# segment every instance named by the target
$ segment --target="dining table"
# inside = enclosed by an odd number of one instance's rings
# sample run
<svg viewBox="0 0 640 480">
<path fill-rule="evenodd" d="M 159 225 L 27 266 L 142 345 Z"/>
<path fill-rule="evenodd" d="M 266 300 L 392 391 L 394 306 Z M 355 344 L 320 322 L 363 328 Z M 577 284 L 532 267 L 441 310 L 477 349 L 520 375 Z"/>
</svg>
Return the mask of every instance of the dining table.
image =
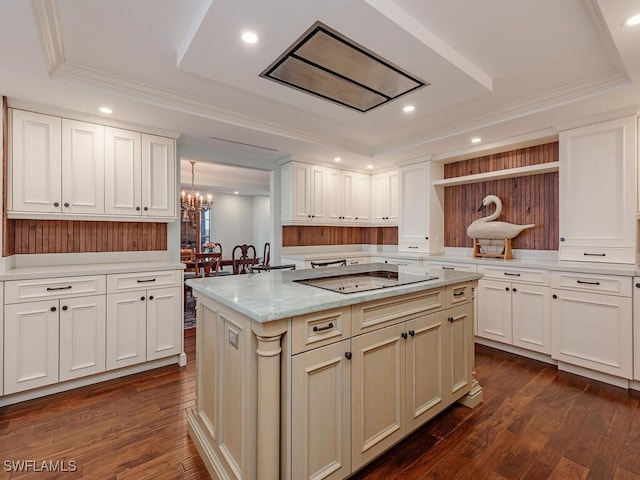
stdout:
<svg viewBox="0 0 640 480">
<path fill-rule="evenodd" d="M 216 262 L 219 262 L 219 269 L 222 270 L 223 268 L 228 266 L 233 267 L 233 258 L 221 258 L 220 253 L 212 252 L 197 252 L 194 254 L 198 266 L 204 270 L 204 277 L 215 275 L 216 266 Z M 256 261 L 256 265 L 260 264 L 261 259 L 257 258 Z"/>
</svg>

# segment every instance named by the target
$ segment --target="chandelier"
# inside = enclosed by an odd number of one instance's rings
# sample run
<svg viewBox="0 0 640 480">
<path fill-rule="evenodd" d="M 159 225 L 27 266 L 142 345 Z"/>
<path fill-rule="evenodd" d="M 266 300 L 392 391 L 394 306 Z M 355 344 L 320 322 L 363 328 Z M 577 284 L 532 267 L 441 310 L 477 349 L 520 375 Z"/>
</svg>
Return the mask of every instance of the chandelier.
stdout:
<svg viewBox="0 0 640 480">
<path fill-rule="evenodd" d="M 198 222 L 201 212 L 205 212 L 211 209 L 212 203 L 212 196 L 208 194 L 205 202 L 204 196 L 195 191 L 195 176 L 194 172 L 195 166 L 195 161 L 190 160 L 192 176 L 191 190 L 188 194 L 185 190 L 181 192 L 181 204 L 182 220 L 185 222 L 189 222 L 194 225 Z"/>
</svg>

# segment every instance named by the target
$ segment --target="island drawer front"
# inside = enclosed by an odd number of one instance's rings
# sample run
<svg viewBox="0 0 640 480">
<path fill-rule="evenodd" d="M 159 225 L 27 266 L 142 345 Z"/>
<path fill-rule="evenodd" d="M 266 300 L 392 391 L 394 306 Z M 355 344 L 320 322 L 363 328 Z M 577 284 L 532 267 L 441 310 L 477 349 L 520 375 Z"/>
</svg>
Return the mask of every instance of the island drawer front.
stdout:
<svg viewBox="0 0 640 480">
<path fill-rule="evenodd" d="M 464 304 L 470 302 L 473 296 L 472 285 L 468 283 L 463 284 L 455 285 L 450 285 L 446 287 L 445 297 L 446 301 L 446 308 L 450 308 L 455 306 Z"/>
<path fill-rule="evenodd" d="M 93 295 L 105 294 L 106 290 L 105 285 L 106 283 L 104 275 L 95 275 L 95 276 L 61 277 L 42 279 L 9 281 L 5 282 L 5 303 L 8 304 L 43 300 Z"/>
<path fill-rule="evenodd" d="M 553 272 L 552 277 L 552 288 L 568 289 L 601 293 L 628 297 L 632 296 L 632 277 L 609 275 L 585 274 L 569 272 Z"/>
<path fill-rule="evenodd" d="M 326 345 L 351 337 L 351 307 L 344 307 L 297 316 L 292 318 L 292 353 L 295 354 Z"/>
<path fill-rule="evenodd" d="M 478 266 L 478 273 L 482 273 L 485 279 L 486 278 L 509 281 L 513 281 L 538 284 L 544 284 L 548 285 L 550 282 L 550 273 L 548 270 L 540 269 L 518 268 L 508 268 L 497 266 Z"/>
<path fill-rule="evenodd" d="M 444 309 L 445 305 L 445 288 L 423 291 L 384 299 L 376 300 L 352 306 L 352 334 L 357 335 L 381 328 L 392 324 L 407 320 L 419 314 L 431 313 Z"/>
<path fill-rule="evenodd" d="M 429 269 L 433 270 L 433 274 L 437 274 L 441 270 L 463 271 L 468 272 L 477 272 L 477 265 L 473 264 L 451 263 L 433 262 L 429 261 L 425 261 L 424 266 L 429 268 Z"/>
<path fill-rule="evenodd" d="M 175 286 L 181 286 L 182 282 L 182 270 L 171 270 L 169 271 L 141 272 L 121 274 L 112 274 L 107 276 L 107 289 L 108 293 L 116 293 L 137 290 L 145 290 L 151 288 L 161 288 Z"/>
</svg>

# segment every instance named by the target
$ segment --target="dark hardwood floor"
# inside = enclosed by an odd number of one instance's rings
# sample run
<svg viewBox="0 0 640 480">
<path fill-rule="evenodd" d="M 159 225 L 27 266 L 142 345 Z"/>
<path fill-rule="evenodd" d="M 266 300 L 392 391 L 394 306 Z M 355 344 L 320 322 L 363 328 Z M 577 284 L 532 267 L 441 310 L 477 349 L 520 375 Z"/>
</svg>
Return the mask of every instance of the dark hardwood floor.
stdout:
<svg viewBox="0 0 640 480">
<path fill-rule="evenodd" d="M 484 389 L 484 403 L 474 410 L 456 405 L 434 419 L 377 460 L 354 475 L 351 479 L 494 479 L 640 479 L 640 394 L 557 371 L 555 367 L 477 345 L 476 350 L 477 376 Z M 205 479 L 209 478 L 186 429 L 187 410 L 194 405 L 195 386 L 194 337 L 188 331 L 184 344 L 188 355 L 188 367 L 172 366 L 0 409 L 0 478 L 23 479 Z M 76 472 L 30 472 L 9 471 L 10 461 L 33 460 L 42 471 L 42 461 L 59 462 L 69 470 L 76 464 Z"/>
</svg>

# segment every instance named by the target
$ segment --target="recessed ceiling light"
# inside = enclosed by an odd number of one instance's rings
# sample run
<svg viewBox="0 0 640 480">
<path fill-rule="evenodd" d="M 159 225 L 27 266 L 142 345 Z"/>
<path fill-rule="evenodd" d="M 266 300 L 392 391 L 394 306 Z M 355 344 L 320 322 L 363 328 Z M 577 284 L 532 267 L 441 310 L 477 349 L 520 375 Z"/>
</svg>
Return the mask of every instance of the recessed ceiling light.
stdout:
<svg viewBox="0 0 640 480">
<path fill-rule="evenodd" d="M 341 162 L 341 158 L 339 157 L 335 157 L 334 160 L 334 162 Z"/>
<path fill-rule="evenodd" d="M 244 42 L 249 44 L 253 44 L 257 43 L 258 39 L 258 37 L 256 33 L 251 31 L 246 31 L 242 32 L 241 37 Z"/>
<path fill-rule="evenodd" d="M 634 26 L 640 24 L 640 14 L 633 15 L 635 16 L 630 17 L 623 22 L 625 26 Z"/>
<path fill-rule="evenodd" d="M 474 143 L 479 143 L 481 142 L 481 138 L 479 137 L 475 137 L 471 139 L 471 142 Z"/>
<path fill-rule="evenodd" d="M 409 113 L 414 111 L 415 110 L 415 106 L 411 105 L 407 105 L 403 107 L 403 111 L 406 113 Z"/>
<path fill-rule="evenodd" d="M 101 113 L 108 114 L 112 114 L 113 112 L 113 110 L 111 108 L 107 107 L 100 107 L 99 110 Z"/>
<path fill-rule="evenodd" d="M 373 169 L 373 165 L 370 164 L 365 167 L 368 169 Z"/>
<path fill-rule="evenodd" d="M 239 191 L 234 191 L 234 194 L 237 195 L 239 194 Z"/>
</svg>

